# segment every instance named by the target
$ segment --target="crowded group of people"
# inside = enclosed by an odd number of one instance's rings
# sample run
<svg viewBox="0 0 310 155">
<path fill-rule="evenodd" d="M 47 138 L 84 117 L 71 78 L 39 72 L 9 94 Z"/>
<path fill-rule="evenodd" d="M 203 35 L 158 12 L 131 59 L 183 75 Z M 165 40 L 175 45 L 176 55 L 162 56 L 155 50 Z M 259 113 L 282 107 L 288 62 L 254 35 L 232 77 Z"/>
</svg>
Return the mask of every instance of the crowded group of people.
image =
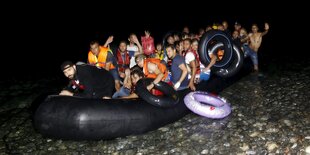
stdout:
<svg viewBox="0 0 310 155">
<path fill-rule="evenodd" d="M 227 35 L 232 37 L 233 42 L 242 49 L 246 57 L 250 57 L 254 66 L 254 71 L 258 71 L 258 60 L 257 53 L 262 42 L 262 37 L 269 31 L 269 24 L 265 23 L 263 32 L 258 31 L 258 26 L 254 23 L 250 33 L 238 23 L 236 22 L 234 26 L 234 31 L 231 33 L 228 28 L 228 24 L 225 20 L 220 24 L 215 24 L 204 29 L 200 29 L 198 34 L 194 34 L 190 32 L 188 27 L 184 27 L 181 35 L 177 34 L 172 34 L 165 38 L 167 43 L 165 46 L 161 43 L 154 44 L 154 40 L 149 31 L 145 31 L 145 35 L 141 37 L 141 43 L 135 34 L 130 34 L 128 41 L 119 41 L 117 51 L 111 51 L 110 44 L 113 42 L 114 36 L 109 36 L 104 45 L 100 45 L 98 41 L 92 41 L 89 45 L 90 49 L 88 53 L 87 63 L 74 63 L 70 61 L 66 61 L 61 64 L 61 69 L 66 77 L 70 80 L 69 85 L 62 90 L 58 95 L 79 96 L 89 98 L 100 98 L 104 99 L 117 98 L 137 98 L 138 96 L 135 91 L 135 86 L 138 81 L 143 78 L 153 78 L 153 82 L 146 86 L 149 91 L 155 95 L 162 95 L 162 93 L 153 87 L 160 82 L 166 82 L 172 86 L 176 91 L 188 88 L 195 92 L 196 88 L 195 85 L 202 81 L 209 79 L 212 67 L 221 57 L 216 53 L 209 53 L 211 60 L 206 66 L 200 62 L 198 51 L 199 41 L 205 32 L 214 29 L 224 31 Z"/>
</svg>

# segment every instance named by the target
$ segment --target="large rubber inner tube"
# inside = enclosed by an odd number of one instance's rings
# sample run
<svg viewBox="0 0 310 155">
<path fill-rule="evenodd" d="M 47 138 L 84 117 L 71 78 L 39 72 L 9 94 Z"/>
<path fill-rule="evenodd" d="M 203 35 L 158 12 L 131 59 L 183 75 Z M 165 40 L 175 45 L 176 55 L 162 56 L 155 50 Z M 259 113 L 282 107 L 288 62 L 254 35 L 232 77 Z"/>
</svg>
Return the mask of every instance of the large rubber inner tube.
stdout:
<svg viewBox="0 0 310 155">
<path fill-rule="evenodd" d="M 232 58 L 233 54 L 233 47 L 232 42 L 229 36 L 226 35 L 223 31 L 215 30 L 210 30 L 203 35 L 199 43 L 199 47 L 198 50 L 200 58 L 200 61 L 206 66 L 210 63 L 211 59 L 211 58 L 208 52 L 212 47 L 218 43 L 223 43 L 222 49 L 224 52 L 222 58 L 215 63 L 212 67 L 215 68 L 222 68 L 229 64 Z M 216 54 L 218 53 L 213 53 Z"/>
<path fill-rule="evenodd" d="M 244 56 L 242 55 L 244 55 L 242 51 L 239 47 L 234 44 L 233 45 L 233 51 L 232 60 L 225 66 L 227 67 L 217 68 L 212 68 L 212 71 L 216 73 L 215 74 L 221 77 L 228 78 L 226 77 L 230 77 L 236 74 L 241 68 L 243 64 Z M 217 43 L 207 52 L 210 53 L 215 53 L 213 52 L 220 50 L 218 49 L 223 49 L 224 45 L 223 43 Z"/>
<path fill-rule="evenodd" d="M 145 79 L 141 79 L 137 82 L 136 89 L 138 95 L 147 102 L 155 106 L 161 107 L 165 107 L 165 108 L 169 107 L 173 107 L 175 105 L 179 102 L 179 97 L 177 93 L 174 89 L 173 87 L 166 83 L 161 81 L 158 84 L 154 85 L 154 88 L 159 90 L 159 91 L 163 92 L 164 96 L 156 96 L 152 94 L 148 91 L 146 87 L 154 81 L 154 79 L 148 78 L 143 78 Z"/>
<path fill-rule="evenodd" d="M 197 114 L 205 117 L 217 119 L 226 117 L 227 116 L 231 113 L 231 109 L 229 105 L 227 104 L 225 100 L 217 96 L 211 95 L 209 93 L 200 91 L 195 91 L 197 92 L 192 92 L 186 95 L 184 99 L 184 102 L 187 107 L 192 111 Z"/>
</svg>

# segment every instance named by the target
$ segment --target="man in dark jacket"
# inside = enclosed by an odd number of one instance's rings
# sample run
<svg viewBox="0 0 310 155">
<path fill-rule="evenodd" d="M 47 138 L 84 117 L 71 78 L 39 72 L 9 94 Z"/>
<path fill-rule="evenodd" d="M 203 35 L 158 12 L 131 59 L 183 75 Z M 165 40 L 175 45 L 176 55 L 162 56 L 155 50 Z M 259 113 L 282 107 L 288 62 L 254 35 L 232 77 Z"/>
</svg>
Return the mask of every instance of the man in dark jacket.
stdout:
<svg viewBox="0 0 310 155">
<path fill-rule="evenodd" d="M 78 96 L 88 98 L 99 98 L 106 99 L 111 97 L 113 93 L 114 87 L 115 89 L 114 78 L 109 72 L 104 69 L 97 68 L 96 66 L 92 66 L 84 64 L 74 64 L 70 61 L 66 61 L 61 64 L 61 69 L 66 77 L 70 80 L 68 87 L 67 87 L 59 93 L 59 95 Z"/>
</svg>

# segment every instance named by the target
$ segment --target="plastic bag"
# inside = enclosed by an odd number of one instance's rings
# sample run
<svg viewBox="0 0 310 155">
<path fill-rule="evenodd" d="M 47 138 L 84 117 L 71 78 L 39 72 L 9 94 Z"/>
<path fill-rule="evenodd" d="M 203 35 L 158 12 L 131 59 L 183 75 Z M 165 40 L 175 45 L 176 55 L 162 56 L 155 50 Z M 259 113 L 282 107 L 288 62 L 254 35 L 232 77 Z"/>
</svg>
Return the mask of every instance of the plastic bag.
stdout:
<svg viewBox="0 0 310 155">
<path fill-rule="evenodd" d="M 155 51 L 154 39 L 150 36 L 148 37 L 146 37 L 145 36 L 141 38 L 142 42 L 142 47 L 144 54 L 148 56 L 154 53 Z"/>
</svg>

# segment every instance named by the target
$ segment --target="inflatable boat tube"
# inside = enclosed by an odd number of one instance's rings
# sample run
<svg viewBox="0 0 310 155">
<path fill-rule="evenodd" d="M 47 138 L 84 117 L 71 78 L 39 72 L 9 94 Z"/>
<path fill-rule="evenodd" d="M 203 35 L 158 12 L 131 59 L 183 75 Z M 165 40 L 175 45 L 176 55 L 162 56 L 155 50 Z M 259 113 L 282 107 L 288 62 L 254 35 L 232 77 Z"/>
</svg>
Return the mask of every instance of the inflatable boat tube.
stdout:
<svg viewBox="0 0 310 155">
<path fill-rule="evenodd" d="M 214 68 L 218 68 L 219 69 L 225 67 L 231 62 L 233 54 L 233 47 L 232 42 L 229 36 L 226 35 L 223 31 L 215 30 L 210 30 L 203 35 L 199 43 L 198 54 L 199 52 L 200 61 L 206 66 L 211 62 L 211 58 L 208 52 L 212 47 L 218 43 L 222 43 L 223 45 L 224 46 L 220 46 L 223 48 L 224 52 L 222 59 L 217 61 L 212 67 Z"/>
<path fill-rule="evenodd" d="M 234 44 L 233 45 L 233 51 L 232 60 L 225 66 L 227 67 L 217 68 L 211 68 L 214 73 L 219 76 L 225 78 L 230 77 L 236 74 L 241 68 L 243 64 L 244 56 L 242 55 L 244 55 L 241 49 Z M 223 48 L 224 44 L 222 43 L 216 43 L 208 52 L 208 53 L 212 53 L 217 50 Z"/>
<path fill-rule="evenodd" d="M 231 113 L 231 109 L 227 102 L 223 99 L 219 97 L 214 95 L 210 95 L 209 93 L 200 91 L 195 91 L 197 92 L 192 92 L 186 95 L 184 99 L 184 102 L 185 104 L 190 110 L 199 115 L 210 118 L 217 119 L 223 118 L 227 116 Z"/>
<path fill-rule="evenodd" d="M 179 101 L 179 97 L 177 93 L 174 89 L 173 87 L 166 83 L 161 81 L 158 83 L 154 85 L 154 88 L 162 92 L 163 92 L 164 96 L 156 96 L 149 92 L 146 87 L 154 81 L 154 79 L 149 78 L 146 78 L 139 80 L 136 86 L 136 90 L 138 95 L 144 100 L 149 103 L 155 106 L 161 107 L 165 108 L 175 106 Z"/>
<path fill-rule="evenodd" d="M 121 137 L 134 134 L 140 134 L 152 130 L 154 130 L 160 127 L 173 122 L 181 118 L 189 112 L 182 100 L 172 108 L 162 108 L 152 105 L 141 99 L 90 99 L 68 96 L 50 95 L 45 100 L 36 110 L 34 118 L 34 126 L 37 131 L 46 137 L 51 137 L 59 139 L 82 140 L 89 140 L 112 139 L 117 137 Z M 189 91 L 185 90 L 186 91 L 178 92 L 180 96 L 184 97 Z"/>
</svg>

